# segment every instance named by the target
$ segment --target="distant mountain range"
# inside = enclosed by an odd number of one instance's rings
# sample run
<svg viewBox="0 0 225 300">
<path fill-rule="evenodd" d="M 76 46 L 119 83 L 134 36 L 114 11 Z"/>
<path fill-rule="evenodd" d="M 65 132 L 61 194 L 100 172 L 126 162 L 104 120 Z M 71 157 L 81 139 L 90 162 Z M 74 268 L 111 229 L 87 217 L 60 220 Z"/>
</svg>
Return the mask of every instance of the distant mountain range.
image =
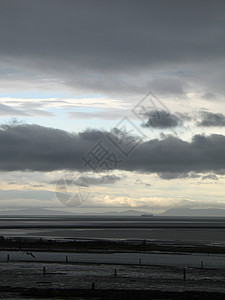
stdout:
<svg viewBox="0 0 225 300">
<path fill-rule="evenodd" d="M 119 212 L 113 211 L 115 212 L 108 212 L 103 214 L 106 215 L 115 215 L 142 216 L 152 216 L 150 215 L 159 216 L 180 216 L 201 217 L 211 217 L 209 216 L 216 217 L 225 217 L 225 209 L 215 209 L 211 208 L 207 209 L 193 209 L 182 207 L 184 208 L 171 208 L 160 214 L 152 214 L 148 212 L 143 212 L 136 210 L 130 210 Z"/>
<path fill-rule="evenodd" d="M 120 212 L 115 211 L 100 213 L 74 213 L 63 211 L 52 210 L 41 208 L 33 207 L 35 208 L 30 208 L 15 210 L 4 210 L 0 211 L 0 216 L 9 215 L 27 216 L 30 215 L 36 216 L 43 215 L 71 215 L 69 216 L 76 215 L 102 215 L 118 215 L 123 216 L 121 215 L 128 216 L 139 216 L 143 214 L 144 213 L 136 210 L 128 210 Z"/>
<path fill-rule="evenodd" d="M 181 216 L 200 217 L 210 217 L 208 216 L 217 217 L 225 217 L 225 210 L 223 209 L 215 209 L 211 208 L 205 209 L 199 209 L 181 208 L 171 208 L 164 212 L 165 213 L 160 214 L 160 216 Z"/>
<path fill-rule="evenodd" d="M 0 211 L 0 216 L 10 215 L 17 216 L 22 216 L 37 215 L 35 216 L 44 215 L 74 215 L 68 212 L 62 211 L 49 210 L 47 209 L 40 208 L 34 207 L 36 208 L 31 208 L 15 210 L 4 210 Z"/>
<path fill-rule="evenodd" d="M 120 215 L 120 216 L 124 215 L 127 216 L 125 215 L 130 216 L 139 216 L 143 214 L 144 213 L 136 210 L 127 210 L 125 211 L 120 212 L 116 211 L 108 212 L 104 213 L 100 213 L 100 214 L 107 215 Z"/>
<path fill-rule="evenodd" d="M 10 216 L 8 215 L 15 216 L 55 216 L 66 215 L 70 216 L 75 215 L 94 215 L 105 216 L 103 215 L 112 216 L 144 216 L 142 217 L 152 216 L 153 214 L 146 212 L 135 210 L 128 210 L 120 212 L 116 211 L 107 212 L 101 213 L 74 213 L 63 211 L 52 210 L 41 208 L 34 207 L 36 208 L 31 208 L 16 210 L 4 210 L 0 211 L 0 216 Z M 213 208 L 205 209 L 193 209 L 182 207 L 184 208 L 171 208 L 160 214 L 154 214 L 154 216 L 159 217 L 180 216 L 189 217 L 225 217 L 225 209 L 211 209 Z"/>
</svg>

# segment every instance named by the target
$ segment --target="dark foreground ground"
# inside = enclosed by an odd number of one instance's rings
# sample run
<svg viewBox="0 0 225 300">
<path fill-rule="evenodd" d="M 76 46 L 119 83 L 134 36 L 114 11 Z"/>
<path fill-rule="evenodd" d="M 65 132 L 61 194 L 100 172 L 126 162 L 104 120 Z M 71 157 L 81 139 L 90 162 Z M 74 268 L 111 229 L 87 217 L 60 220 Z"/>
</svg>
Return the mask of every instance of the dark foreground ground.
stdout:
<svg viewBox="0 0 225 300">
<path fill-rule="evenodd" d="M 59 299 L 90 299 L 94 300 L 107 299 L 136 299 L 134 300 L 141 299 L 150 300 L 159 299 L 163 299 L 167 300 L 171 299 L 188 299 L 221 300 L 225 298 L 225 294 L 220 293 L 198 292 L 193 291 L 189 292 L 167 292 L 144 290 L 97 290 L 89 289 L 91 290 L 83 289 L 53 289 L 47 288 L 41 289 L 33 288 L 29 289 L 23 288 L 18 288 L 0 287 L 0 297 L 4 299 L 8 298 L 15 299 L 48 299 L 52 298 Z"/>
<path fill-rule="evenodd" d="M 0 240 L 0 299 L 80 299 L 99 299 L 166 299 L 225 299 L 225 269 L 223 264 L 225 248 L 220 246 L 176 244 L 155 243 L 143 241 L 65 241 L 19 238 L 2 238 Z M 208 265 L 210 260 L 214 262 L 215 266 Z M 204 266 L 200 264 L 204 258 Z M 138 261 L 141 256 L 141 263 Z"/>
<path fill-rule="evenodd" d="M 186 278 L 183 277 L 183 268 L 179 267 L 146 265 L 92 263 L 50 262 L 33 261 L 4 261 L 0 262 L 0 299 L 36 299 L 40 298 L 49 299 L 91 299 L 95 300 L 100 299 L 185 299 L 225 299 L 225 269 L 199 268 L 186 268 Z"/>
<path fill-rule="evenodd" d="M 207 299 L 225 299 L 225 245 L 224 241 L 225 227 L 224 219 L 199 219 L 133 218 L 98 218 L 94 217 L 80 218 L 51 217 L 45 218 L 0 218 L 0 228 L 1 232 L 0 243 L 0 299 L 75 299 L 79 300 L 90 299 L 96 300 L 105 299 L 153 299 Z"/>
</svg>

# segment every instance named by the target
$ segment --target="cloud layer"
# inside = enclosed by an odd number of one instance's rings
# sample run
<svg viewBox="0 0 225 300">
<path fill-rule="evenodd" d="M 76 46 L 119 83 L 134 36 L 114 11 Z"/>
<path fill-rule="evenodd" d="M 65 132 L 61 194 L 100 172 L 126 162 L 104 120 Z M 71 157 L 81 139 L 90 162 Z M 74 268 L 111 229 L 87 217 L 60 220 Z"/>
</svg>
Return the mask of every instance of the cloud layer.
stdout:
<svg viewBox="0 0 225 300">
<path fill-rule="evenodd" d="M 57 78 L 66 84 L 88 90 L 99 90 L 107 92 L 113 91 L 123 93 L 146 91 L 146 87 L 152 87 L 157 93 L 183 95 L 190 82 L 212 87 L 217 91 L 224 90 L 223 83 L 224 69 L 222 61 L 224 54 L 224 30 L 225 25 L 224 12 L 225 5 L 223 1 L 211 1 L 205 0 L 195 1 L 175 0 L 171 3 L 165 0 L 155 1 L 144 0 L 140 2 L 131 0 L 119 1 L 87 0 L 69 1 L 48 0 L 50 1 L 23 0 L 17 1 L 10 0 L 1 2 L 1 47 L 0 54 L 3 60 L 9 64 L 4 71 L 3 78 L 11 80 L 14 75 L 12 71 L 7 74 L 7 68 L 14 66 L 18 68 L 22 66 L 24 74 L 17 74 L 17 78 L 24 76 L 31 78 L 30 70 L 35 70 L 34 74 L 39 78 L 39 82 L 44 86 L 43 74 L 53 80 Z M 205 72 L 217 68 L 217 74 Z M 152 72 L 155 76 L 145 76 Z"/>
<path fill-rule="evenodd" d="M 221 172 L 225 169 L 225 158 L 224 154 L 225 144 L 225 136 L 213 134 L 209 136 L 195 135 L 190 143 L 175 137 L 169 136 L 162 140 L 156 139 L 145 141 L 140 141 L 138 146 L 126 158 L 118 148 L 116 144 L 111 143 L 107 136 L 107 132 L 90 130 L 78 134 L 36 125 L 15 125 L 15 126 L 3 125 L 0 131 L 0 144 L 1 142 L 0 156 L 1 160 L 0 169 L 6 171 L 19 170 L 48 171 L 61 170 L 63 169 L 85 171 L 90 170 L 89 163 L 85 167 L 84 159 L 93 162 L 94 154 L 98 159 L 98 167 L 104 171 L 108 166 L 123 170 L 147 172 L 148 173 L 154 172 L 168 177 L 168 172 L 175 174 L 178 178 L 182 173 L 195 172 L 210 172 L 208 171 Z M 100 142 L 109 153 L 104 157 L 104 153 L 97 149 L 100 153 L 96 151 L 96 145 Z"/>
<path fill-rule="evenodd" d="M 209 127 L 225 127 L 225 115 L 224 115 L 220 113 L 202 112 L 201 113 L 201 120 L 198 124 L 198 126 Z"/>
<path fill-rule="evenodd" d="M 147 120 L 148 121 L 141 126 L 145 127 L 160 128 L 160 129 L 178 127 L 176 126 L 182 125 L 182 122 L 180 118 L 174 114 L 164 111 L 152 111 L 146 114 Z"/>
</svg>

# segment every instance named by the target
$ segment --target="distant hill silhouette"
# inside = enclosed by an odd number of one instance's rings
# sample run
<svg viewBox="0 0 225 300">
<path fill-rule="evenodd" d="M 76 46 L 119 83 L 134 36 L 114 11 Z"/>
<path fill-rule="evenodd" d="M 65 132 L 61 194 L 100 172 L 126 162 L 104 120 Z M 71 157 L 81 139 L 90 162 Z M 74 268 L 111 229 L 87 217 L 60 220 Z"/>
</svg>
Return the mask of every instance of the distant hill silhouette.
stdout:
<svg viewBox="0 0 225 300">
<path fill-rule="evenodd" d="M 128 210 L 120 212 L 116 211 L 101 213 L 99 214 L 108 215 L 122 215 L 135 216 L 139 216 L 143 214 L 144 213 L 136 210 Z"/>
<path fill-rule="evenodd" d="M 10 215 L 25 216 L 34 215 L 32 216 L 47 215 L 72 215 L 71 213 L 63 211 L 59 211 L 51 210 L 40 208 L 35 207 L 33 208 L 22 209 L 16 210 L 0 210 L 0 216 Z"/>
<path fill-rule="evenodd" d="M 83 215 L 116 216 L 151 216 L 152 214 L 148 212 L 144 212 L 136 210 L 114 211 L 110 211 L 102 213 L 93 212 L 75 213 L 63 211 L 52 210 L 41 208 L 33 207 L 35 208 L 30 208 L 14 210 L 0 210 L 0 216 L 55 216 L 66 215 L 70 216 Z M 171 208 L 160 214 L 155 214 L 155 216 L 176 216 L 205 217 L 225 217 L 225 209 L 215 209 L 211 208 L 207 209 L 193 209 L 182 207 L 180 208 Z"/>
<path fill-rule="evenodd" d="M 73 216 L 82 215 L 96 215 L 105 216 L 103 215 L 112 216 L 140 216 L 144 213 L 143 212 L 135 210 L 128 210 L 120 212 L 116 211 L 103 212 L 97 213 L 98 212 L 93 212 L 75 213 L 62 211 L 52 210 L 41 208 L 33 207 L 35 208 L 30 208 L 14 210 L 0 210 L 0 216 L 10 215 L 13 216 L 41 216 L 46 215 L 44 216 L 51 215 L 56 215 L 54 216 L 61 215 L 66 215 L 70 216 L 75 215 Z"/>
<path fill-rule="evenodd" d="M 187 208 L 183 207 L 185 208 L 172 208 L 160 214 L 160 216 L 195 216 L 204 217 L 202 216 L 209 217 L 209 216 L 216 217 L 225 217 L 225 209 L 215 209 L 211 208 L 207 209 L 193 209 Z"/>
</svg>

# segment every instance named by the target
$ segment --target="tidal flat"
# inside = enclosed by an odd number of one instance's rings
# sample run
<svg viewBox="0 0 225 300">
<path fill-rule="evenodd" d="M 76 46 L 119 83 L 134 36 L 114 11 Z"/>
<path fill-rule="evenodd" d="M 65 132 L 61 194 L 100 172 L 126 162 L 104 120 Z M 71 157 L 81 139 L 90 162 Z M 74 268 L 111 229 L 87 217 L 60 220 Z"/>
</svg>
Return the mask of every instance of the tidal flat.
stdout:
<svg viewBox="0 0 225 300">
<path fill-rule="evenodd" d="M 93 217 L 74 218 L 58 217 L 0 218 L 1 233 L 0 244 L 0 277 L 1 281 L 0 290 L 0 297 L 6 299 L 21 299 L 52 298 L 63 299 L 67 298 L 80 299 L 136 299 L 181 299 L 194 298 L 199 299 L 223 299 L 225 292 L 225 248 L 224 243 L 225 223 L 222 218 L 197 219 L 187 218 L 149 218 L 133 217 L 117 218 L 109 217 L 99 218 Z"/>
</svg>

